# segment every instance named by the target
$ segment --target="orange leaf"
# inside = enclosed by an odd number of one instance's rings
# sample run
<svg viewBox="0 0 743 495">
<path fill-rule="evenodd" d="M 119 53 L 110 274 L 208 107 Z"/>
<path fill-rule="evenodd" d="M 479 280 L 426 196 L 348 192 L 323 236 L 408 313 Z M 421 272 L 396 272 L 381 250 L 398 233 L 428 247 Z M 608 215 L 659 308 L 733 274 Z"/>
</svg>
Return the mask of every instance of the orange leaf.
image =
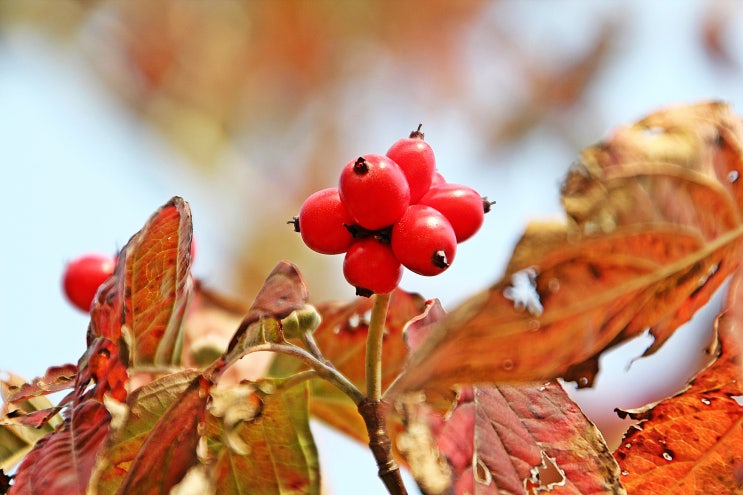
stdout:
<svg viewBox="0 0 743 495">
<path fill-rule="evenodd" d="M 716 325 L 719 336 L 716 351 L 718 355 L 715 361 L 694 378 L 686 390 L 655 405 L 622 413 L 642 421 L 637 427 L 631 428 L 615 455 L 622 469 L 622 482 L 630 494 L 642 495 L 710 493 L 738 493 L 743 485 L 743 451 L 740 447 L 743 442 L 743 408 L 739 401 L 743 395 L 740 341 L 743 330 L 743 280 L 739 271 L 731 284 L 724 312 L 719 315 Z"/>
<path fill-rule="evenodd" d="M 535 381 L 561 376 L 589 387 L 598 369 L 598 356 L 606 349 L 650 329 L 655 341 L 645 354 L 652 353 L 707 300 L 739 263 L 743 233 L 740 214 L 743 203 L 743 180 L 738 180 L 738 170 L 743 170 L 743 124 L 724 104 L 705 104 L 662 111 L 619 131 L 608 140 L 585 151 L 579 164 L 571 171 L 563 188 L 563 200 L 572 225 L 540 224 L 530 226 L 515 251 L 505 277 L 499 283 L 461 305 L 412 354 L 405 371 L 386 394 L 389 400 L 406 391 L 436 388 L 445 389 L 456 383 Z"/>
<path fill-rule="evenodd" d="M 180 362 L 181 341 L 182 337 L 181 324 L 191 291 L 190 268 L 190 247 L 192 240 L 191 213 L 188 205 L 181 197 L 174 197 L 153 214 L 142 229 L 132 237 L 119 254 L 114 275 L 99 290 L 91 310 L 91 322 L 88 334 L 89 344 L 97 336 L 104 336 L 118 344 L 122 335 L 128 347 L 128 358 L 131 365 L 136 366 L 152 364 L 171 364 Z"/>
</svg>

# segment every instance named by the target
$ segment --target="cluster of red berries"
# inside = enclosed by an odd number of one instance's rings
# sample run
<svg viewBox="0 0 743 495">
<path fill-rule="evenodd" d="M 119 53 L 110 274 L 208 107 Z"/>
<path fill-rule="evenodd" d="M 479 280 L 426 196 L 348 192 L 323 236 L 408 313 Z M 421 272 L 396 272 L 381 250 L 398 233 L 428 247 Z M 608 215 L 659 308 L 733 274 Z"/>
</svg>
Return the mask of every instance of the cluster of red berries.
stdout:
<svg viewBox="0 0 743 495">
<path fill-rule="evenodd" d="M 367 154 L 349 162 L 342 170 L 337 188 L 322 189 L 305 199 L 298 216 L 291 221 L 308 247 L 322 254 L 345 254 L 343 269 L 346 280 L 356 288 L 358 295 L 369 296 L 374 293 L 387 293 L 396 288 L 401 278 L 403 266 L 416 273 L 427 276 L 437 275 L 449 267 L 455 256 L 457 244 L 471 237 L 482 225 L 484 215 L 492 204 L 470 187 L 447 182 L 436 168 L 434 154 L 418 127 L 410 136 L 396 141 L 385 155 Z"/>
</svg>

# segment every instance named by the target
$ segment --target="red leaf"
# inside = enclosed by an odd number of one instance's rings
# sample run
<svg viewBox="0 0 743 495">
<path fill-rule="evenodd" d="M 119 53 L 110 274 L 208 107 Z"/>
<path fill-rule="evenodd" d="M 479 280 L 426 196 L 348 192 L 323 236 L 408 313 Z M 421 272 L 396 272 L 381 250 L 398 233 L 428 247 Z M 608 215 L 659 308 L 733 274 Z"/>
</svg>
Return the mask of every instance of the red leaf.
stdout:
<svg viewBox="0 0 743 495">
<path fill-rule="evenodd" d="M 19 387 L 9 387 L 9 395 L 7 399 L 8 402 L 17 402 L 41 395 L 45 395 L 63 390 L 71 387 L 74 383 L 77 373 L 77 366 L 70 364 L 59 366 L 53 366 L 47 369 L 43 377 L 38 377 L 31 383 L 26 383 Z"/>
<path fill-rule="evenodd" d="M 19 469 L 9 495 L 34 495 L 42 493 L 52 495 L 73 495 L 86 493 L 88 483 L 99 452 L 107 437 L 109 429 L 110 415 L 101 403 L 94 401 L 86 401 L 72 408 L 69 418 L 54 432 L 42 438 L 24 460 Z"/>
<path fill-rule="evenodd" d="M 293 311 L 299 309 L 307 303 L 308 291 L 303 279 L 296 266 L 286 261 L 281 261 L 270 273 L 256 297 L 250 309 L 232 338 L 228 346 L 228 353 L 238 347 L 238 343 L 253 342 L 253 335 L 248 335 L 252 324 L 266 317 L 281 319 L 287 316 Z"/>
<path fill-rule="evenodd" d="M 134 493 L 145 495 L 157 495 L 169 492 L 172 487 L 179 483 L 189 469 L 198 462 L 197 447 L 200 436 L 198 425 L 204 421 L 211 383 L 200 375 L 165 412 L 148 434 L 128 468 L 127 474 L 116 493 L 123 495 Z"/>
<path fill-rule="evenodd" d="M 440 453 L 432 455 L 443 455 L 450 470 L 438 468 L 439 484 L 446 478 L 457 494 L 474 493 L 490 494 L 511 493 L 536 493 L 542 490 L 558 495 L 597 493 L 614 494 L 625 493 L 619 482 L 619 469 L 599 432 L 567 395 L 558 383 L 550 382 L 542 385 L 477 386 L 463 390 L 458 404 L 445 419 L 423 407 L 423 414 Z M 419 459 L 410 463 L 414 477 L 424 486 L 430 483 L 435 471 L 431 471 L 432 461 L 423 462 Z M 421 429 L 411 430 L 409 424 L 407 432 L 400 434 L 401 440 L 410 442 L 410 435 L 422 436 Z M 421 454 L 415 450 L 400 448 L 406 457 Z M 422 415 L 420 410 L 412 414 Z"/>
</svg>

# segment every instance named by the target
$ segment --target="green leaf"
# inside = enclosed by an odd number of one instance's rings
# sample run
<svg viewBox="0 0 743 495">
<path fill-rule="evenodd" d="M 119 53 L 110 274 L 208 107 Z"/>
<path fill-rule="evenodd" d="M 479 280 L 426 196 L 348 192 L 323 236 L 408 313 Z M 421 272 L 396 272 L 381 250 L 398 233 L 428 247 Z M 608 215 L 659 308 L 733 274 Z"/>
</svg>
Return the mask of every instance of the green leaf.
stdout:
<svg viewBox="0 0 743 495">
<path fill-rule="evenodd" d="M 220 411 L 215 411 L 223 417 L 209 415 L 207 428 L 212 454 L 215 458 L 214 474 L 217 493 L 221 495 L 245 494 L 258 495 L 279 495 L 320 494 L 318 457 L 315 444 L 309 427 L 308 390 L 306 382 L 287 389 L 281 388 L 281 382 L 274 382 L 277 387 L 274 393 L 255 391 L 249 400 L 237 387 L 230 388 L 237 398 L 248 400 L 254 405 L 243 410 L 245 415 L 240 422 L 234 417 L 228 421 L 226 415 Z M 271 388 L 271 382 L 264 382 L 263 387 Z M 227 439 L 228 431 L 235 438 Z"/>
</svg>

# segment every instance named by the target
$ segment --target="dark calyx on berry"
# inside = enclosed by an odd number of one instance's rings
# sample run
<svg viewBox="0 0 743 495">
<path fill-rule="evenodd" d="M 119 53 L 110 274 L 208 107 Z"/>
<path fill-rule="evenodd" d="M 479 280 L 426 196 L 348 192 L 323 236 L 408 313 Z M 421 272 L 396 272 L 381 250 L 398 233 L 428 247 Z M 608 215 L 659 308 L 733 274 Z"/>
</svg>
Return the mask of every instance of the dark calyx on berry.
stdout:
<svg viewBox="0 0 743 495">
<path fill-rule="evenodd" d="M 496 201 L 489 201 L 487 197 L 483 196 L 482 199 L 483 205 L 483 209 L 484 213 L 487 213 L 491 211 L 492 207 L 492 206 L 496 204 Z"/>
<path fill-rule="evenodd" d="M 294 229 L 294 232 L 299 233 L 300 231 L 300 227 L 299 218 L 298 216 L 294 216 L 291 220 L 287 221 L 287 224 L 292 224 Z"/>
<path fill-rule="evenodd" d="M 354 293 L 358 296 L 369 298 L 375 293 L 373 291 L 362 287 L 355 287 L 356 292 Z"/>
<path fill-rule="evenodd" d="M 353 167 L 353 171 L 359 175 L 363 175 L 367 173 L 369 169 L 366 159 L 363 157 L 359 157 L 355 162 Z"/>
<path fill-rule="evenodd" d="M 424 134 L 421 130 L 422 126 L 422 122 L 421 124 L 420 122 L 416 130 L 412 131 L 411 132 L 409 136 L 410 138 L 423 140 L 425 135 Z"/>
<path fill-rule="evenodd" d="M 433 265 L 439 268 L 444 269 L 448 268 L 451 264 L 448 262 L 446 254 L 444 250 L 439 250 L 434 252 L 432 256 L 432 261 Z"/>
<path fill-rule="evenodd" d="M 349 232 L 354 239 L 362 239 L 371 237 L 382 243 L 389 244 L 391 240 L 391 236 L 392 226 L 376 230 L 370 230 L 355 224 L 344 224 L 344 226 Z"/>
</svg>

